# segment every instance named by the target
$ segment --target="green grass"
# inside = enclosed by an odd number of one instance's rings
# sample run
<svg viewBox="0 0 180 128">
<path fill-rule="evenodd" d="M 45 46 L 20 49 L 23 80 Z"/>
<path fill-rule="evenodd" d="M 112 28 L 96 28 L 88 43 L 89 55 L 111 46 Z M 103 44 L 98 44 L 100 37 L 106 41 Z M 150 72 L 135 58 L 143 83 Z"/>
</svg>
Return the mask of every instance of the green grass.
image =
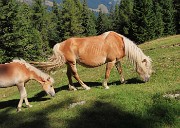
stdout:
<svg viewBox="0 0 180 128">
<path fill-rule="evenodd" d="M 90 69 L 78 66 L 78 71 L 81 78 L 84 81 L 92 88 L 88 91 L 82 89 L 79 84 L 74 81 L 79 90 L 77 91 L 68 91 L 68 87 L 67 85 L 68 81 L 66 77 L 66 68 L 64 67 L 52 75 L 56 81 L 54 86 L 56 91 L 56 96 L 54 97 L 47 96 L 38 83 L 31 80 L 26 86 L 29 101 L 34 106 L 31 108 L 22 108 L 21 112 L 17 113 L 16 109 L 19 99 L 19 94 L 16 87 L 6 88 L 0 88 L 0 128 L 55 128 L 134 128 L 178 128 L 180 125 L 180 105 L 179 98 L 175 99 L 165 98 L 162 96 L 167 93 L 171 93 L 180 92 L 180 35 L 172 36 L 171 37 L 163 38 L 145 43 L 139 46 L 145 53 L 147 55 L 151 57 L 153 61 L 153 68 L 155 72 L 148 83 L 143 83 L 134 70 L 131 64 L 124 59 L 122 60 L 123 66 L 123 70 L 127 84 L 120 84 L 119 80 L 119 76 L 115 68 L 112 71 L 109 81 L 110 89 L 106 90 L 101 86 L 101 82 L 103 81 L 105 69 L 105 65 L 97 68 Z M 74 103 L 81 103 L 83 100 L 84 104 L 77 105 L 71 109 L 70 105 Z"/>
</svg>

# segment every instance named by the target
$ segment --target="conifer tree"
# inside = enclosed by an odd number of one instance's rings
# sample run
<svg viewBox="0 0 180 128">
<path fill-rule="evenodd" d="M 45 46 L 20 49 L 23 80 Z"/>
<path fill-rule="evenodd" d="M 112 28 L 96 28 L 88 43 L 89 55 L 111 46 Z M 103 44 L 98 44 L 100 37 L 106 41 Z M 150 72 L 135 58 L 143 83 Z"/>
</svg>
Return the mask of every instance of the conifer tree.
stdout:
<svg viewBox="0 0 180 128">
<path fill-rule="evenodd" d="M 16 2 L 11 0 L 9 1 L 1 0 L 3 1 L 0 1 L 0 33 L 0 44 L 1 58 L 1 62 L 9 61 L 14 58 L 12 54 L 14 53 L 13 47 L 16 46 L 16 39 L 15 34 L 13 30 L 15 19 L 17 14 L 18 6 Z"/>
<path fill-rule="evenodd" d="M 111 27 L 109 26 L 111 26 L 109 18 L 109 16 L 105 15 L 107 14 L 102 13 L 101 9 L 97 18 L 96 28 L 97 32 L 98 35 L 110 30 Z"/>
<path fill-rule="evenodd" d="M 96 35 L 96 31 L 95 18 L 93 17 L 94 15 L 94 13 L 89 10 L 87 4 L 86 0 L 83 0 L 82 16 L 82 25 L 84 32 L 83 30 L 83 35 L 87 36 Z"/>
<path fill-rule="evenodd" d="M 120 19 L 119 14 L 119 4 L 117 4 L 113 7 L 115 8 L 111 8 L 110 13 L 111 25 L 112 23 L 113 30 L 120 33 L 119 28 L 120 30 L 120 21 L 119 17 Z"/>
<path fill-rule="evenodd" d="M 155 37 L 158 38 L 162 36 L 163 36 L 164 29 L 163 16 L 161 12 L 162 8 L 158 2 L 157 1 L 153 1 L 155 16 L 154 27 L 155 33 Z"/>
<path fill-rule="evenodd" d="M 133 0 L 127 0 L 129 1 L 125 0 L 121 0 L 119 8 L 119 14 L 118 18 L 119 16 L 118 21 L 119 26 L 118 30 L 119 28 L 118 32 L 124 35 L 129 36 L 130 36 L 131 27 L 131 23 L 130 23 L 132 19 L 133 13 Z"/>
<path fill-rule="evenodd" d="M 86 28 L 90 28 L 88 29 L 89 31 L 88 34 L 89 32 L 88 36 L 95 35 L 97 35 L 96 25 L 96 21 L 97 21 L 96 17 L 93 11 L 91 11 L 89 12 L 90 16 L 89 25 L 87 26 L 90 26 Z"/>
<path fill-rule="evenodd" d="M 65 39 L 69 38 L 73 36 L 80 36 L 83 32 L 81 19 L 80 21 L 80 15 L 81 17 L 79 9 L 74 1 L 75 0 L 63 0 L 62 3 L 61 7 L 62 9 L 61 11 L 62 13 L 61 21 L 62 19 L 62 24 L 61 28 L 62 26 L 63 39 Z"/>
<path fill-rule="evenodd" d="M 26 4 L 17 2 L 17 1 L 12 0 L 6 1 L 4 0 L 0 2 L 0 28 L 0 46 L 1 44 L 0 50 L 0 54 L 4 57 L 0 59 L 1 62 L 11 61 L 14 57 L 20 57 L 24 59 L 31 60 L 37 59 L 39 50 L 36 46 L 36 44 L 41 40 L 38 38 L 38 34 L 37 31 L 32 28 L 31 23 L 31 9 Z"/>
<path fill-rule="evenodd" d="M 175 28 L 175 21 L 174 16 L 175 12 L 174 14 L 175 11 L 173 5 L 173 1 L 171 0 L 159 0 L 158 2 L 161 7 L 161 12 L 163 16 L 164 32 L 163 31 L 164 35 L 171 35 L 176 33 Z"/>
<path fill-rule="evenodd" d="M 51 41 L 50 44 L 51 48 L 52 47 L 58 42 L 62 41 L 62 35 L 61 24 L 62 26 L 61 21 L 61 13 L 60 6 L 54 1 L 53 0 L 52 14 L 53 12 L 52 16 L 53 14 L 52 18 L 52 22 L 55 24 L 55 28 L 54 33 L 55 34 L 51 35 L 53 39 L 52 43 Z"/>
<path fill-rule="evenodd" d="M 176 28 L 177 34 L 180 34 L 180 0 L 174 0 L 173 5 L 174 3 L 175 13 L 175 18 Z"/>
<path fill-rule="evenodd" d="M 97 23 L 96 24 L 97 26 L 96 30 L 97 28 L 97 33 L 98 35 L 103 33 L 105 30 L 105 28 L 104 24 L 102 11 L 100 11 L 97 19 Z"/>
<path fill-rule="evenodd" d="M 143 42 L 154 38 L 155 36 L 154 24 L 155 18 L 155 13 L 154 13 L 152 0 L 135 0 L 134 3 L 134 8 L 133 15 L 132 26 L 133 40 L 137 42 L 138 43 L 143 43 Z"/>
<path fill-rule="evenodd" d="M 42 57 L 47 58 L 47 57 L 49 54 L 49 49 L 50 51 L 49 44 L 49 34 L 52 34 L 54 27 L 51 26 L 55 24 L 50 24 L 52 23 L 51 20 L 51 15 L 48 13 L 47 8 L 44 3 L 46 2 L 43 0 L 34 0 L 32 6 L 31 5 L 33 12 L 32 19 L 32 23 L 34 28 L 39 31 L 41 37 L 39 38 L 41 38 L 41 42 L 38 43 L 42 50 Z"/>
</svg>

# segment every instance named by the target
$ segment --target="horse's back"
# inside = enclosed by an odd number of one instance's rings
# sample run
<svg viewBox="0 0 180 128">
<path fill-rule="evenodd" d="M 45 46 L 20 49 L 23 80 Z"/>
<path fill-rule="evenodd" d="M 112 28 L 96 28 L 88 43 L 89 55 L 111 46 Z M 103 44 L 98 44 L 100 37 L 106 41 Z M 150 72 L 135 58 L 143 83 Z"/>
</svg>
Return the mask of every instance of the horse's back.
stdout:
<svg viewBox="0 0 180 128">
<path fill-rule="evenodd" d="M 0 77 L 7 76 L 5 75 L 10 76 L 13 74 L 14 70 L 13 65 L 11 64 L 0 64 Z"/>
<path fill-rule="evenodd" d="M 89 37 L 79 38 L 70 38 L 66 40 L 59 44 L 59 50 L 62 51 L 67 61 L 77 62 L 83 65 L 91 67 L 95 67 L 103 64 L 109 61 L 112 61 L 117 58 L 119 59 L 123 57 L 124 55 L 124 45 L 122 39 L 122 38 L 115 33 L 111 32 L 107 32 L 103 34 L 102 35 Z"/>
<path fill-rule="evenodd" d="M 0 66 L 0 87 L 7 87 L 12 86 L 19 82 L 24 80 L 24 78 L 27 78 L 27 72 L 25 68 L 22 64 L 15 63 L 13 62 L 14 63 L 2 64 Z"/>
</svg>

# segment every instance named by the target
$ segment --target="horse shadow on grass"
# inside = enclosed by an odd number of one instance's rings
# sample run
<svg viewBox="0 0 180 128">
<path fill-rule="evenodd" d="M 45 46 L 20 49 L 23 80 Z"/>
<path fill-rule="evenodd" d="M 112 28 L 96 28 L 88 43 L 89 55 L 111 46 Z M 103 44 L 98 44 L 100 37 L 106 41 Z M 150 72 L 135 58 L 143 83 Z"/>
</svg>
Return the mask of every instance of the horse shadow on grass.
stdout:
<svg viewBox="0 0 180 128">
<path fill-rule="evenodd" d="M 38 93 L 33 97 L 29 98 L 28 97 L 28 101 L 31 103 L 32 102 L 36 102 L 50 100 L 50 98 L 44 97 L 47 95 L 46 92 L 42 91 Z M 11 99 L 13 100 L 4 101 L 0 102 L 0 109 L 5 109 L 3 108 L 11 107 L 16 108 L 18 104 L 20 99 Z"/>
<path fill-rule="evenodd" d="M 99 82 L 83 82 L 90 87 L 95 87 L 100 86 L 103 84 Z M 63 90 L 69 90 L 69 86 L 67 85 L 62 85 L 62 86 L 55 88 L 55 91 L 56 93 Z M 77 82 L 75 83 L 73 83 L 76 88 L 81 87 L 81 85 Z"/>
<path fill-rule="evenodd" d="M 145 82 L 137 78 L 130 78 L 132 79 L 128 79 L 124 81 L 126 82 L 122 83 L 120 81 L 116 81 L 108 83 L 108 85 L 120 85 L 133 84 L 141 84 Z"/>
<path fill-rule="evenodd" d="M 116 86 L 121 85 L 124 84 L 122 85 L 131 84 L 141 84 L 145 82 L 137 78 L 130 78 L 132 79 L 128 79 L 123 83 L 122 83 L 119 81 L 110 82 L 107 84 L 111 86 L 112 85 L 118 85 Z M 97 87 L 102 86 L 102 82 L 83 82 L 90 87 Z M 63 86 L 56 88 L 55 87 L 55 91 L 56 93 L 63 90 L 69 90 L 69 89 L 68 85 L 63 85 Z M 75 87 L 81 87 L 79 83 L 77 82 L 75 83 L 73 83 Z"/>
</svg>

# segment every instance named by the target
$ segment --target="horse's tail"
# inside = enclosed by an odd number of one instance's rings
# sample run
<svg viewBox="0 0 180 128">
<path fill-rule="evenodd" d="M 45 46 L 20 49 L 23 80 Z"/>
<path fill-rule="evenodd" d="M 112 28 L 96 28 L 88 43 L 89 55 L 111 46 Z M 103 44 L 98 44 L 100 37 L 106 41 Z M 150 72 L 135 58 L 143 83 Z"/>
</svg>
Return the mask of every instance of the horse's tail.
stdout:
<svg viewBox="0 0 180 128">
<path fill-rule="evenodd" d="M 53 55 L 49 58 L 47 62 L 30 62 L 30 63 L 39 68 L 47 71 L 50 71 L 56 68 L 60 67 L 66 63 L 66 60 L 63 54 L 59 49 L 59 47 L 60 43 L 56 44 L 53 48 Z"/>
<path fill-rule="evenodd" d="M 60 67 L 66 63 L 66 60 L 63 53 L 59 50 L 60 44 L 61 43 L 59 43 L 55 45 L 53 49 L 53 53 L 54 52 L 52 56 L 48 59 L 51 64 L 52 62 L 52 66 L 49 66 L 48 68 L 49 70 Z"/>
<path fill-rule="evenodd" d="M 59 43 L 55 45 L 53 49 L 53 55 L 48 59 L 51 64 L 52 65 L 47 66 L 48 71 L 49 70 L 53 70 L 52 69 L 60 67 L 66 63 L 66 60 L 63 53 L 59 50 L 60 43 Z"/>
</svg>

